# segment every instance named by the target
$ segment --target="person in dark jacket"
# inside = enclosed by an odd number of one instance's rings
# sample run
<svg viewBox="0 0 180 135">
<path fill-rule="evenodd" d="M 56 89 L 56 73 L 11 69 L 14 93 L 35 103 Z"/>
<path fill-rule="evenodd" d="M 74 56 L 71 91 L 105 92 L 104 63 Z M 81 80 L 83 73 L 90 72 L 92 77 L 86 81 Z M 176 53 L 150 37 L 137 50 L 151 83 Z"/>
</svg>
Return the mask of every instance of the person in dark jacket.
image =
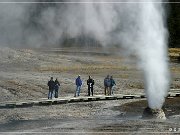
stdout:
<svg viewBox="0 0 180 135">
<path fill-rule="evenodd" d="M 49 88 L 48 99 L 52 99 L 54 89 L 55 83 L 53 80 L 53 77 L 51 77 L 50 82 L 49 80 L 47 86 L 48 84 Z"/>
<path fill-rule="evenodd" d="M 110 84 L 111 84 L 109 75 L 107 75 L 107 76 L 104 80 L 104 92 L 105 96 L 106 94 L 110 95 Z"/>
<path fill-rule="evenodd" d="M 57 78 L 56 77 L 55 84 L 55 89 L 54 87 L 55 91 L 55 98 L 58 98 L 58 95 L 60 84 Z"/>
<path fill-rule="evenodd" d="M 80 92 L 82 84 L 82 81 L 79 74 L 77 79 L 76 77 L 75 84 L 76 82 L 76 89 L 74 97 L 79 96 L 80 96 Z"/>
<path fill-rule="evenodd" d="M 90 92 L 91 93 L 93 97 L 93 91 L 94 81 L 91 77 L 90 75 L 88 81 L 87 79 L 88 91 L 88 96 L 90 96 Z"/>
<path fill-rule="evenodd" d="M 113 78 L 113 76 L 111 76 L 110 79 L 111 84 L 110 87 L 110 93 L 111 95 L 114 94 L 114 87 L 116 84 Z"/>
</svg>

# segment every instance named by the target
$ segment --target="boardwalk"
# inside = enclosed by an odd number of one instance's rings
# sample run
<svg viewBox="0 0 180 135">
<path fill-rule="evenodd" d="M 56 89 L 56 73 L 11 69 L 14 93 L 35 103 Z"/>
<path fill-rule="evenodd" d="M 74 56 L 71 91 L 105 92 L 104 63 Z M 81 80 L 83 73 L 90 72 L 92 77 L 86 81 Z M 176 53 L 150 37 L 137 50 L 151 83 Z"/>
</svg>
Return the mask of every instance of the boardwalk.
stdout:
<svg viewBox="0 0 180 135">
<path fill-rule="evenodd" d="M 138 99 L 145 98 L 147 97 L 143 94 L 133 95 L 129 95 L 117 94 L 115 95 L 109 96 L 101 95 L 91 96 L 93 97 L 88 96 L 72 97 L 60 97 L 56 99 L 52 99 L 50 100 L 46 98 L 42 98 L 36 101 L 31 100 L 25 101 L 18 101 L 12 102 L 0 103 L 0 108 L 14 108 L 29 107 L 43 105 L 48 105 L 63 104 L 79 102 L 89 102 L 94 101 L 111 100 L 115 100 L 132 99 Z M 174 97 L 178 97 L 180 96 L 180 92 L 169 92 L 168 97 L 166 98 Z"/>
</svg>

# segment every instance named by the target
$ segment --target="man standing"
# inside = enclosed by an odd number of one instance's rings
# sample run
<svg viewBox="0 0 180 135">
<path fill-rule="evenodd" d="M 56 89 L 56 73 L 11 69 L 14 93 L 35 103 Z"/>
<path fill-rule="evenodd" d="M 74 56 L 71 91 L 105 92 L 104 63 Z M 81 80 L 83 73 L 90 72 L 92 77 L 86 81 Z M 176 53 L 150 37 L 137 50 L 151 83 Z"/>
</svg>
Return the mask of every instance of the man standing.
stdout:
<svg viewBox="0 0 180 135">
<path fill-rule="evenodd" d="M 80 75 L 78 75 L 78 79 L 77 77 L 75 83 L 76 81 L 76 89 L 74 97 L 81 95 L 80 94 L 81 87 L 82 85 L 82 81 L 80 77 Z"/>
<path fill-rule="evenodd" d="M 106 94 L 110 95 L 110 84 L 111 84 L 109 75 L 107 75 L 107 76 L 104 80 L 104 92 L 105 96 Z"/>
<path fill-rule="evenodd" d="M 110 94 L 112 94 L 113 96 L 114 92 L 114 87 L 116 84 L 113 78 L 113 76 L 111 76 L 110 79 L 111 83 L 110 88 Z"/>
<path fill-rule="evenodd" d="M 60 84 L 57 78 L 56 77 L 55 84 L 55 98 L 58 98 L 58 93 L 60 85 Z"/>
<path fill-rule="evenodd" d="M 54 90 L 55 82 L 53 81 L 53 77 L 51 77 L 50 82 L 49 80 L 47 86 L 48 84 L 49 88 L 48 99 L 52 99 L 53 92 Z"/>
<path fill-rule="evenodd" d="M 91 77 L 90 75 L 88 81 L 87 79 L 88 91 L 88 95 L 89 97 L 91 92 L 93 97 L 93 89 L 94 81 Z"/>
</svg>

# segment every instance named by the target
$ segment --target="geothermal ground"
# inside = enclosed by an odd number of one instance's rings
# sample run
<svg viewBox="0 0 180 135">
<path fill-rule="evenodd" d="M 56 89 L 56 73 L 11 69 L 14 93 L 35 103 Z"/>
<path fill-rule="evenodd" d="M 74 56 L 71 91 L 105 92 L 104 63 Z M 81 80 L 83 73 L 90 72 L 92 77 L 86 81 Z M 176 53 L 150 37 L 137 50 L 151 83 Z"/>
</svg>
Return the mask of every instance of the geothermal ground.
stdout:
<svg viewBox="0 0 180 135">
<path fill-rule="evenodd" d="M 103 94 L 103 80 L 106 75 L 113 75 L 116 82 L 115 94 L 137 94 L 144 93 L 143 76 L 141 70 L 139 70 L 135 63 L 136 58 L 133 56 L 129 56 L 130 59 L 117 55 L 117 49 L 104 50 L 97 48 L 81 49 L 72 48 L 62 49 L 58 48 L 48 49 L 43 48 L 39 49 L 20 49 L 0 48 L 0 88 L 1 92 L 0 97 L 0 102 L 3 103 L 11 101 L 15 101 L 36 100 L 47 97 L 48 90 L 47 83 L 51 76 L 58 79 L 60 81 L 61 85 L 59 96 L 62 97 L 68 96 L 73 97 L 75 89 L 74 79 L 80 74 L 84 82 L 81 93 L 82 97 L 87 95 L 87 90 L 86 81 L 89 75 L 90 75 L 94 78 L 95 82 L 94 94 Z M 157 133 L 165 133 L 167 134 L 180 132 L 180 97 L 166 99 L 166 101 L 163 108 L 168 119 L 164 121 L 156 120 L 145 120 L 141 119 L 142 114 L 147 105 L 146 99 L 129 99 L 109 101 L 99 101 L 80 103 L 73 103 L 48 106 L 37 106 L 22 108 L 0 109 L 0 134 L 28 134 L 48 134 L 52 133 L 56 134 L 71 133 L 78 134 L 82 133 L 87 134 L 113 134 L 118 133 L 136 134 L 148 132 Z M 180 90 L 180 63 L 177 61 L 171 61 L 170 66 L 172 78 L 171 89 Z"/>
</svg>

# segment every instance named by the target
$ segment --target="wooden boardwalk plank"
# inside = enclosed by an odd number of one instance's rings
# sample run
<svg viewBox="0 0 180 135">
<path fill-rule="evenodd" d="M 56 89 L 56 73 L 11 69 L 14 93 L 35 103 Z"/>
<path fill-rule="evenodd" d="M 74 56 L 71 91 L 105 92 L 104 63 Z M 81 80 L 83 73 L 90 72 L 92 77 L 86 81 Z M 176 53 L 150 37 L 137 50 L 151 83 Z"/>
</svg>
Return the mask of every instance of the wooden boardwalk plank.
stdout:
<svg viewBox="0 0 180 135">
<path fill-rule="evenodd" d="M 172 97 L 176 97 L 176 93 L 169 93 L 169 96 Z"/>
<path fill-rule="evenodd" d="M 49 100 L 51 99 L 42 98 L 38 100 L 34 101 L 32 100 L 28 101 L 24 101 L 8 102 L 3 104 L 3 103 L 0 104 L 0 108 L 7 108 L 24 107 L 30 107 L 36 105 L 47 105 L 64 104 L 70 103 L 83 102 L 99 101 L 108 100 L 118 100 L 129 99 L 133 99 L 146 98 L 146 95 L 142 94 L 130 95 L 117 94 L 115 95 L 108 96 L 102 95 L 88 96 L 72 97 L 61 97 L 53 99 Z M 178 97 L 180 96 L 180 92 L 175 93 L 173 92 L 169 92 L 167 97 L 169 98 L 172 97 Z"/>
</svg>

